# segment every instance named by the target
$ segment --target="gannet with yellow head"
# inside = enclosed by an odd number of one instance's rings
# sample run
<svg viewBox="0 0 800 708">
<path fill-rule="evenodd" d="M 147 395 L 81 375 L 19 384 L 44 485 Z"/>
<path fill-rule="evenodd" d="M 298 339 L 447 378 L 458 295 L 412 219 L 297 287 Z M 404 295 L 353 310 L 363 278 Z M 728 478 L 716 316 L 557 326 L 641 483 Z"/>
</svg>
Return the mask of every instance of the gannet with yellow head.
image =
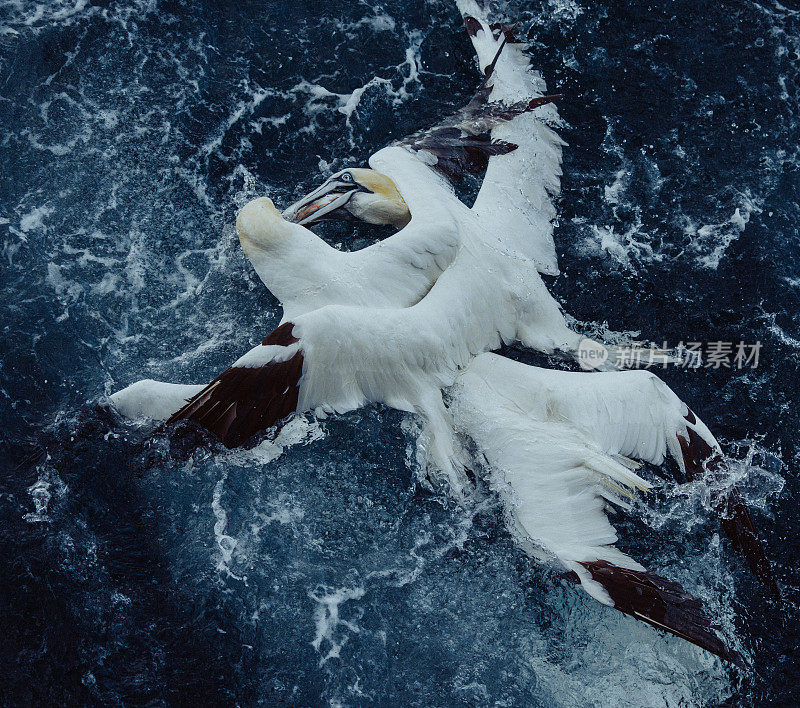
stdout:
<svg viewBox="0 0 800 708">
<path fill-rule="evenodd" d="M 532 556 L 556 559 L 594 598 L 731 660 L 737 660 L 716 635 L 700 604 L 677 585 L 648 571 L 612 545 L 616 537 L 605 516 L 606 504 L 647 485 L 624 455 L 659 463 L 669 451 L 687 473 L 720 451 L 709 430 L 652 373 L 585 374 L 536 370 L 483 352 L 515 339 L 546 351 L 574 348 L 581 338 L 569 330 L 537 274 L 556 268 L 548 230 L 523 242 L 532 225 L 548 222 L 548 209 L 523 205 L 552 191 L 553 171 L 532 190 L 513 182 L 527 166 L 513 162 L 513 121 L 505 126 L 504 140 L 473 141 L 474 134 L 453 142 L 454 121 L 437 137 L 434 131 L 379 151 L 370 160 L 371 170 L 342 170 L 281 215 L 266 197 L 250 203 L 241 212 L 236 224 L 243 247 L 264 281 L 294 314 L 205 387 L 184 387 L 182 406 L 179 388 L 166 390 L 159 412 L 172 407 L 171 421 L 192 420 L 217 434 L 226 445 L 237 446 L 292 412 L 341 413 L 373 401 L 420 414 L 430 435 L 429 451 L 434 465 L 456 494 L 464 481 L 454 431 L 470 437 L 507 492 L 508 528 Z M 326 218 L 353 218 L 402 228 L 400 232 L 369 249 L 348 254 L 331 249 L 305 227 Z M 465 208 L 437 175 L 488 162 L 487 179 L 472 210 Z M 471 8 L 465 22 L 480 56 L 495 56 L 485 75 L 490 76 L 500 54 L 489 51 L 508 39 L 502 30 L 495 31 L 475 4 L 464 0 L 459 6 Z M 415 284 L 429 282 L 409 305 L 380 305 L 389 271 L 422 271 Z M 525 114 L 541 97 L 534 94 L 517 99 L 515 113 L 507 103 L 470 116 L 470 125 L 499 126 Z M 445 229 L 456 248 L 449 265 L 438 263 L 426 240 Z M 131 401 L 141 414 L 144 400 L 158 389 L 146 381 L 137 396 L 117 394 L 111 399 L 120 411 Z M 552 167 L 559 143 L 551 141 L 541 160 Z M 380 249 L 395 255 L 381 271 Z M 500 198 L 519 199 L 519 208 L 511 209 Z M 491 218 L 492 200 L 501 207 L 494 223 Z M 366 280 L 371 268 L 382 272 L 374 281 Z M 531 124 L 521 121 L 522 138 Z M 435 264 L 426 269 L 425 253 Z"/>
<path fill-rule="evenodd" d="M 244 207 L 237 218 L 237 233 L 260 278 L 284 304 L 284 320 L 328 304 L 408 307 L 423 298 L 462 246 L 488 247 L 503 258 L 510 252 L 540 273 L 558 274 L 551 222 L 555 213 L 548 197 L 558 191 L 562 141 L 544 121 L 557 119 L 552 96 L 543 95 L 545 84 L 529 67 L 527 58 L 510 35 L 475 29 L 475 19 L 467 16 L 466 25 L 478 53 L 483 83 L 467 106 L 434 127 L 414 133 L 371 155 L 368 168 L 351 166 L 328 177 L 325 182 L 279 214 L 272 202 L 260 197 Z M 331 219 L 358 221 L 400 229 L 394 235 L 361 251 L 339 253 L 306 228 Z M 533 308 L 547 312 L 553 326 L 528 346 L 574 350 L 579 337 L 568 331 L 558 307 L 542 285 L 540 300 Z M 472 210 L 456 197 L 450 180 L 485 170 L 487 174 Z M 515 131 L 514 122 L 522 119 L 526 122 Z M 496 131 L 506 129 L 501 140 Z M 515 188 L 508 189 L 509 176 Z"/>
<path fill-rule="evenodd" d="M 410 211 L 391 178 L 374 170 L 365 168 L 347 168 L 331 176 L 318 188 L 283 212 L 284 217 L 303 225 L 309 225 L 328 218 L 351 218 L 371 224 L 390 225 L 400 229 L 407 225 L 411 219 Z"/>
</svg>

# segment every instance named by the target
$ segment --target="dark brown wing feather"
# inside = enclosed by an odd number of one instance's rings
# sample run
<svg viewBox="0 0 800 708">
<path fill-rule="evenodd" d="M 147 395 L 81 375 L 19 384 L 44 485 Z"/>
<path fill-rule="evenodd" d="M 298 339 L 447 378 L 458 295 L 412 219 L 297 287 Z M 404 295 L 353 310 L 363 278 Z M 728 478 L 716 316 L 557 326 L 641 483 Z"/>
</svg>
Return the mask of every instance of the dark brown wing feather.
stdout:
<svg viewBox="0 0 800 708">
<path fill-rule="evenodd" d="M 271 361 L 259 367 L 229 367 L 168 420 L 168 424 L 183 420 L 192 420 L 215 434 L 228 447 L 235 447 L 242 444 L 255 434 L 270 427 L 296 410 L 299 396 L 299 382 L 302 375 L 303 363 L 302 349 L 285 361 Z M 298 341 L 291 333 L 293 324 L 286 323 L 269 334 L 263 341 L 264 345 L 288 346 Z"/>
<path fill-rule="evenodd" d="M 630 615 L 659 629 L 664 630 L 738 665 L 742 665 L 741 657 L 727 647 L 714 632 L 714 626 L 703 610 L 701 600 L 687 593 L 681 585 L 648 571 L 638 571 L 626 569 L 603 560 L 579 563 L 589 571 L 593 579 L 607 591 L 613 602 L 615 609 Z M 574 581 L 578 580 L 577 574 L 572 573 L 567 576 Z"/>
<path fill-rule="evenodd" d="M 436 126 L 415 133 L 396 142 L 412 152 L 425 152 L 432 158 L 423 160 L 449 179 L 455 180 L 471 173 L 480 173 L 486 169 L 490 157 L 511 152 L 518 148 L 516 144 L 505 141 L 491 140 L 491 129 L 518 116 L 561 98 L 560 94 L 545 96 L 509 104 L 488 101 L 491 90 L 488 82 L 509 35 L 502 29 L 497 29 L 504 34 L 504 40 L 492 62 L 486 69 L 486 74 L 480 88 L 466 106 Z M 467 31 L 471 30 L 470 20 L 475 23 L 474 18 L 466 18 Z"/>
<path fill-rule="evenodd" d="M 285 322 L 267 335 L 262 342 L 262 345 L 269 345 L 288 346 L 299 341 L 293 334 L 294 323 L 290 322 Z"/>
<path fill-rule="evenodd" d="M 710 502 L 713 509 L 719 516 L 723 530 L 737 550 L 743 553 L 753 574 L 768 587 L 776 598 L 780 598 L 780 590 L 772 574 L 770 563 L 765 554 L 744 500 L 736 487 L 726 487 L 721 484 L 714 484 L 715 480 L 725 477 L 724 459 L 716 452 L 691 428 L 687 428 L 688 439 L 678 435 L 688 480 L 692 481 L 705 478 L 709 485 L 711 493 Z M 696 423 L 696 418 L 691 409 L 685 419 L 691 424 Z"/>
<path fill-rule="evenodd" d="M 493 37 L 496 41 L 502 34 L 508 43 L 521 43 L 516 35 L 516 26 L 512 24 L 496 22 L 489 25 Z M 477 19 L 469 15 L 464 15 L 464 22 L 466 30 L 470 37 L 475 37 L 478 32 L 482 30 L 482 25 Z"/>
</svg>

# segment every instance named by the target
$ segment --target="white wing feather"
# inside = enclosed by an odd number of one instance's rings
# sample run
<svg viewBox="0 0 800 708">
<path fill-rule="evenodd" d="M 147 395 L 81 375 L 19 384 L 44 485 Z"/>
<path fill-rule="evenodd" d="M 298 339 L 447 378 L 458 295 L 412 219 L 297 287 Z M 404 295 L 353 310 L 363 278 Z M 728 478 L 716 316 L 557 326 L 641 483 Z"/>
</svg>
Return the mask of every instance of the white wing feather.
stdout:
<svg viewBox="0 0 800 708">
<path fill-rule="evenodd" d="M 205 388 L 205 384 L 197 385 L 191 385 L 168 383 L 145 379 L 134 383 L 110 396 L 108 402 L 123 416 L 131 419 L 144 417 L 156 420 L 165 420 L 185 405 L 188 400 Z"/>
<path fill-rule="evenodd" d="M 502 254 L 482 243 L 469 241 L 463 244 L 453 264 L 444 271 L 426 297 L 410 308 L 377 310 L 366 308 L 333 306 L 310 312 L 295 320 L 294 335 L 300 338 L 306 359 L 300 404 L 303 410 L 321 406 L 341 412 L 372 402 L 380 402 L 404 410 L 413 409 L 423 390 L 438 389 L 450 385 L 460 369 L 466 367 L 475 355 L 497 348 L 503 343 L 518 341 L 544 352 L 577 350 L 581 337 L 566 326 L 558 304 L 552 299 L 538 274 L 528 261 L 512 254 Z"/>
<path fill-rule="evenodd" d="M 417 302 L 426 294 L 440 274 L 455 257 L 460 241 L 454 222 L 441 219 L 438 204 L 434 203 L 427 209 L 421 204 L 415 203 L 416 215 L 407 226 L 395 234 L 369 247 L 356 251 L 344 252 L 332 247 L 304 226 L 276 218 L 276 212 L 270 200 L 262 198 L 251 202 L 242 209 L 237 219 L 237 228 L 243 248 L 261 280 L 282 304 L 284 311 L 283 321 L 290 320 L 309 311 L 332 304 L 378 307 L 407 307 Z M 271 234 L 272 238 L 264 238 L 263 233 Z"/>
<path fill-rule="evenodd" d="M 496 355 L 485 354 L 476 358 L 447 394 L 457 428 L 474 440 L 489 464 L 497 488 L 506 495 L 512 531 L 528 550 L 543 549 L 578 574 L 589 593 L 608 604 L 607 594 L 577 563 L 605 560 L 625 568 L 644 570 L 634 561 L 612 546 L 618 538 L 605 513 L 608 501 L 619 504 L 636 489 L 648 489 L 651 485 L 635 473 L 629 456 L 660 465 L 669 451 L 683 465 L 677 434 L 686 437 L 689 426 L 714 448 L 719 446 L 704 424 L 698 420 L 687 422 L 688 407 L 655 375 L 645 371 L 597 373 L 575 373 L 534 368 Z"/>
<path fill-rule="evenodd" d="M 534 113 L 525 113 L 495 127 L 491 130 L 492 140 L 503 140 L 518 145 L 517 149 L 507 154 L 492 156 L 480 190 L 472 209 L 495 229 L 502 232 L 510 244 L 536 261 L 539 271 L 548 275 L 557 275 L 559 271 L 553 238 L 552 221 L 557 214 L 550 198 L 560 192 L 562 146 L 566 144 L 545 122 L 558 121 L 558 111 L 553 103 L 538 108 Z M 507 43 L 500 54 L 491 77 L 491 100 L 510 104 L 543 96 L 546 92 L 546 83 L 538 72 L 533 70 L 520 45 Z M 462 15 L 474 18 L 483 28 L 471 37 L 482 73 L 493 60 L 503 41 L 503 34 L 495 39 L 485 12 L 472 0 L 457 0 Z"/>
</svg>

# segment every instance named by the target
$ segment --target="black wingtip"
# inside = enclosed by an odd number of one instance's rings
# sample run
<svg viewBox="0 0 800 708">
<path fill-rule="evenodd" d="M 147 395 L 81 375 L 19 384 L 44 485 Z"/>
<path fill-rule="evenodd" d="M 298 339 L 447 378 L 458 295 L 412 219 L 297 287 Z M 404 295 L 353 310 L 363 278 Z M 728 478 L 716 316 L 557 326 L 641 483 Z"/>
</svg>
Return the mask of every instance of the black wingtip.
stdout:
<svg viewBox="0 0 800 708">
<path fill-rule="evenodd" d="M 649 571 L 639 571 L 623 568 L 604 560 L 580 563 L 609 594 L 616 609 L 656 628 L 668 632 L 702 648 L 741 668 L 746 668 L 741 656 L 725 644 L 714 631 L 714 626 L 704 611 L 701 600 L 685 591 L 681 585 Z"/>
<path fill-rule="evenodd" d="M 167 426 L 182 420 L 191 420 L 215 434 L 225 446 L 231 448 L 243 445 L 254 435 L 271 427 L 296 411 L 299 398 L 299 388 L 303 370 L 304 358 L 302 348 L 297 348 L 288 359 L 279 357 L 257 366 L 230 366 L 168 419 Z M 293 334 L 294 323 L 287 322 L 274 330 L 263 339 L 262 346 L 288 347 L 300 341 Z"/>
<path fill-rule="evenodd" d="M 517 36 L 517 24 L 505 23 L 496 22 L 489 25 L 495 40 L 499 39 L 501 33 L 509 44 L 518 44 L 522 43 Z"/>
<path fill-rule="evenodd" d="M 503 39 L 492 61 L 484 70 L 484 79 L 481 88 L 485 87 L 489 78 L 493 72 L 497 62 L 510 36 L 513 38 L 513 34 L 509 34 L 502 32 Z M 467 33 L 471 37 L 475 37 L 483 28 L 479 20 L 469 15 L 464 15 L 464 22 Z M 491 26 L 493 32 L 495 26 Z M 495 39 L 499 38 L 499 34 L 496 38 L 493 33 Z"/>
<path fill-rule="evenodd" d="M 495 22 L 489 24 L 489 28 L 495 41 L 499 39 L 501 35 L 506 39 L 508 43 L 517 44 L 521 43 L 517 35 L 517 25 L 508 23 Z M 468 15 L 464 15 L 463 17 L 466 30 L 469 36 L 474 38 L 483 28 L 479 20 L 472 16 Z"/>
<path fill-rule="evenodd" d="M 775 600 L 781 600 L 781 590 L 774 577 L 771 564 L 766 555 L 751 518 L 747 505 L 736 487 L 732 487 L 716 499 L 712 498 L 712 503 L 719 516 L 722 528 L 736 550 L 744 555 L 753 574 L 768 589 Z"/>
<path fill-rule="evenodd" d="M 465 27 L 467 32 L 470 37 L 475 37 L 479 31 L 481 31 L 482 27 L 479 21 L 475 18 L 469 15 L 464 15 L 464 21 Z"/>
<path fill-rule="evenodd" d="M 486 86 L 488 80 L 491 76 L 507 42 L 507 37 L 503 34 L 503 39 L 492 61 L 486 68 L 484 71 L 484 79 L 481 87 Z"/>
<path fill-rule="evenodd" d="M 687 437 L 678 434 L 677 438 L 681 449 L 687 480 L 692 481 L 705 478 L 710 488 L 710 504 L 719 518 L 723 530 L 735 549 L 743 554 L 752 572 L 769 590 L 775 599 L 781 599 L 780 589 L 774 578 L 771 566 L 754 526 L 747 506 L 739 490 L 734 486 L 726 487 L 722 482 L 725 475 L 725 460 L 691 427 L 687 427 Z M 697 418 L 690 409 L 684 417 L 690 426 L 697 422 Z"/>
</svg>

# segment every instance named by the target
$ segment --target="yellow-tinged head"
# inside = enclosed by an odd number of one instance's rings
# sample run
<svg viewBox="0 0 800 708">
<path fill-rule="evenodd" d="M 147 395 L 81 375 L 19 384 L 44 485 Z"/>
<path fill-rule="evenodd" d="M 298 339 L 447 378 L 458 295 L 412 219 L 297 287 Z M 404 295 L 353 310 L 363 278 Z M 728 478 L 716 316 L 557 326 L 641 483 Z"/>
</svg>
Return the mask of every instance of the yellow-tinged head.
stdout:
<svg viewBox="0 0 800 708">
<path fill-rule="evenodd" d="M 348 168 L 333 175 L 319 187 L 284 211 L 284 217 L 288 220 L 304 225 L 309 225 L 325 219 L 355 219 L 374 224 L 386 224 L 401 228 L 410 221 L 411 215 L 406 204 L 393 181 L 389 177 L 373 170 L 364 168 Z"/>
<path fill-rule="evenodd" d="M 248 256 L 254 247 L 265 249 L 290 236 L 298 227 L 284 218 L 274 205 L 271 199 L 267 197 L 261 197 L 250 202 L 241 209 L 237 217 L 236 224 L 237 234 L 244 249 Z"/>
</svg>

